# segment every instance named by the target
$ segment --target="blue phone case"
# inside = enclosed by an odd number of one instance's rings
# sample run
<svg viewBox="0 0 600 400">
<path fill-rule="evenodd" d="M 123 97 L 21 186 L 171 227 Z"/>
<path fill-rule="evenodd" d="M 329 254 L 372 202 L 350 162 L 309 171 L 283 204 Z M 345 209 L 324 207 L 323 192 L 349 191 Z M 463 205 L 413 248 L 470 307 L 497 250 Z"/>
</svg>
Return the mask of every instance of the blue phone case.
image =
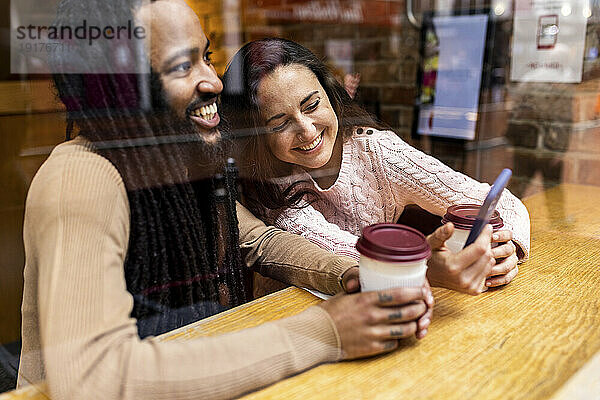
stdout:
<svg viewBox="0 0 600 400">
<path fill-rule="evenodd" d="M 497 177 L 483 203 L 477 216 L 474 224 L 465 243 L 464 247 L 466 247 L 475 241 L 480 234 L 484 226 L 488 223 L 503 192 L 503 191 L 512 175 L 512 171 L 509 169 L 504 169 Z"/>
</svg>

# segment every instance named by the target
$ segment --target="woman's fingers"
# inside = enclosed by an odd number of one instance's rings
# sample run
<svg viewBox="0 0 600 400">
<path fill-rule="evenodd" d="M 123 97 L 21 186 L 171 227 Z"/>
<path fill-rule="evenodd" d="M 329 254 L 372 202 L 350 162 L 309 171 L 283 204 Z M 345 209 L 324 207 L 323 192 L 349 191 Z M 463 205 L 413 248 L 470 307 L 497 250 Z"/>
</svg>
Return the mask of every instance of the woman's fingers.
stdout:
<svg viewBox="0 0 600 400">
<path fill-rule="evenodd" d="M 493 256 L 495 259 L 504 258 L 511 256 L 511 255 L 516 253 L 516 246 L 512 243 L 514 242 L 510 241 L 493 248 L 492 247 L 492 252 Z"/>
<path fill-rule="evenodd" d="M 429 308 L 433 308 L 435 302 L 434 299 L 433 295 L 431 292 L 431 287 L 427 278 L 425 280 L 424 286 L 429 292 L 426 297 L 425 300 L 425 302 L 428 307 Z"/>
<path fill-rule="evenodd" d="M 489 273 L 488 277 L 505 275 L 509 273 L 517 267 L 518 262 L 518 258 L 514 252 L 513 254 L 506 258 L 496 263 Z"/>
<path fill-rule="evenodd" d="M 424 338 L 427 334 L 428 333 L 428 329 L 423 329 L 425 330 L 421 330 L 416 333 L 416 338 L 420 340 L 420 339 Z"/>
<path fill-rule="evenodd" d="M 450 222 L 438 228 L 431 234 L 427 236 L 427 240 L 430 246 L 433 251 L 437 250 L 443 247 L 445 243 L 452 235 L 454 231 L 454 225 Z"/>
<path fill-rule="evenodd" d="M 417 322 L 417 338 L 421 338 L 424 337 L 431 322 L 433 311 L 432 309 L 428 309 L 428 310 L 425 314 L 421 316 Z"/>
<path fill-rule="evenodd" d="M 491 225 L 486 225 L 477 239 L 470 245 L 455 255 L 459 265 L 463 266 L 463 268 L 471 268 L 474 266 L 482 266 L 478 262 L 485 258 L 486 259 L 492 255 L 491 252 L 490 241 L 492 229 Z"/>
<path fill-rule="evenodd" d="M 415 321 L 406 323 L 393 325 L 389 326 L 388 330 L 390 339 L 397 339 L 406 338 L 412 336 L 416 333 L 417 329 L 417 323 Z"/>
<path fill-rule="evenodd" d="M 512 232 L 508 230 L 501 230 L 494 232 L 492 235 L 492 242 L 497 243 L 501 243 L 511 241 L 513 238 Z"/>
<path fill-rule="evenodd" d="M 493 287 L 505 285 L 511 282 L 515 278 L 518 273 L 518 267 L 515 263 L 515 267 L 507 273 L 503 275 L 497 276 L 493 276 L 486 279 L 485 285 L 488 287 Z"/>
<path fill-rule="evenodd" d="M 430 308 L 417 320 L 419 331 L 428 327 L 431 321 L 433 314 L 433 309 Z"/>
</svg>

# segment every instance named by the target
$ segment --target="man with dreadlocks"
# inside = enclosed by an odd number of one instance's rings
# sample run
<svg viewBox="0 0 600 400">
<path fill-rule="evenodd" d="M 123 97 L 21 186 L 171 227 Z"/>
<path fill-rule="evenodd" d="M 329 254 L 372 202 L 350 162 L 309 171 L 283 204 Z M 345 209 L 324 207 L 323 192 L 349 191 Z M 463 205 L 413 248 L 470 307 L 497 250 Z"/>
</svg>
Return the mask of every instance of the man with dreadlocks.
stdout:
<svg viewBox="0 0 600 400">
<path fill-rule="evenodd" d="M 153 337 L 250 300 L 250 270 L 290 283 L 310 287 L 332 294 L 357 289 L 357 283 L 344 275 L 356 262 L 323 251 L 300 237 L 266 226 L 236 202 L 235 167 L 222 161 L 226 146 L 219 130 L 218 96 L 223 87 L 210 62 L 209 43 L 194 12 L 181 1 L 162 0 L 134 8 L 125 0 L 96 1 L 65 0 L 59 5 L 57 24 L 68 25 L 99 12 L 104 19 L 130 17 L 152 34 L 152 40 L 144 44 L 151 66 L 150 73 L 94 73 L 92 68 L 116 62 L 109 46 L 72 48 L 69 58 L 64 55 L 52 59 L 56 89 L 68 112 L 68 137 L 76 126 L 80 135 L 56 147 L 33 180 L 27 200 L 24 237 L 26 252 L 25 283 L 23 305 L 23 343 L 18 386 L 45 381 L 52 399 L 101 399 L 232 398 L 323 362 L 363 357 L 393 350 L 399 337 L 426 335 L 433 300 L 428 287 L 336 296 L 295 316 L 227 335 L 180 342 L 159 342 Z M 91 67 L 86 73 L 74 73 L 68 69 L 70 61 Z M 121 51 L 119 60 L 139 60 Z"/>
</svg>

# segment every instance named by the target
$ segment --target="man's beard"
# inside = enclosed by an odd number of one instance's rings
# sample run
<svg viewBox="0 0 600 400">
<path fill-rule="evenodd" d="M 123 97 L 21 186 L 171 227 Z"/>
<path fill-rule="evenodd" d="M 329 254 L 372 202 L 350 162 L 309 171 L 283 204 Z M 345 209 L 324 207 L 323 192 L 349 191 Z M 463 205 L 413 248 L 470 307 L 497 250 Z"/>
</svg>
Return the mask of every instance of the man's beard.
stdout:
<svg viewBox="0 0 600 400">
<path fill-rule="evenodd" d="M 207 141 L 198 127 L 191 119 L 187 117 L 189 109 L 196 108 L 194 102 L 190 103 L 183 118 L 169 103 L 164 89 L 158 75 L 152 72 L 151 77 L 152 114 L 158 118 L 159 129 L 165 133 L 167 137 L 161 136 L 168 142 L 177 143 L 183 151 L 186 165 L 197 171 L 194 175 L 198 174 L 204 177 L 208 174 L 218 172 L 218 168 L 224 165 L 231 142 L 225 137 L 220 136 L 214 141 Z M 201 102 L 207 100 L 201 98 L 196 101 Z M 221 123 L 216 129 L 221 129 Z"/>
</svg>

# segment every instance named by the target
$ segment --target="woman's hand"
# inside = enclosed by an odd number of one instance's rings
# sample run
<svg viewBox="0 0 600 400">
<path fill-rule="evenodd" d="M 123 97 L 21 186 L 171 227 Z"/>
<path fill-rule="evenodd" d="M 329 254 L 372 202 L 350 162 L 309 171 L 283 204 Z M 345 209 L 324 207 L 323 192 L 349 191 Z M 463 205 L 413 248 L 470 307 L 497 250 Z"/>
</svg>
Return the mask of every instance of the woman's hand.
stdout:
<svg viewBox="0 0 600 400">
<path fill-rule="evenodd" d="M 411 336 L 417 332 L 420 327 L 426 330 L 429 322 L 420 320 L 428 311 L 427 301 L 432 301 L 431 291 L 427 284 L 422 287 L 399 288 L 376 292 L 366 292 L 347 295 L 340 294 L 327 301 L 323 302 L 319 305 L 329 313 L 336 327 L 341 339 L 343 359 L 350 359 L 366 357 L 391 351 L 398 347 L 398 339 Z"/>
<path fill-rule="evenodd" d="M 428 262 L 427 277 L 433 286 L 439 286 L 455 290 L 475 296 L 485 290 L 484 280 L 490 273 L 495 263 L 494 254 L 491 248 L 492 227 L 488 224 L 474 243 L 457 253 L 451 252 L 445 245 L 445 241 L 451 237 L 454 231 L 453 223 L 447 223 L 427 237 L 432 250 L 432 255 Z"/>
<path fill-rule="evenodd" d="M 492 242 L 500 244 L 492 250 L 493 255 L 496 260 L 496 264 L 488 275 L 485 284 L 488 287 L 493 287 L 507 284 L 512 281 L 518 272 L 518 258 L 515 245 L 512 241 L 512 232 L 507 230 L 500 230 L 492 234 Z"/>
</svg>

